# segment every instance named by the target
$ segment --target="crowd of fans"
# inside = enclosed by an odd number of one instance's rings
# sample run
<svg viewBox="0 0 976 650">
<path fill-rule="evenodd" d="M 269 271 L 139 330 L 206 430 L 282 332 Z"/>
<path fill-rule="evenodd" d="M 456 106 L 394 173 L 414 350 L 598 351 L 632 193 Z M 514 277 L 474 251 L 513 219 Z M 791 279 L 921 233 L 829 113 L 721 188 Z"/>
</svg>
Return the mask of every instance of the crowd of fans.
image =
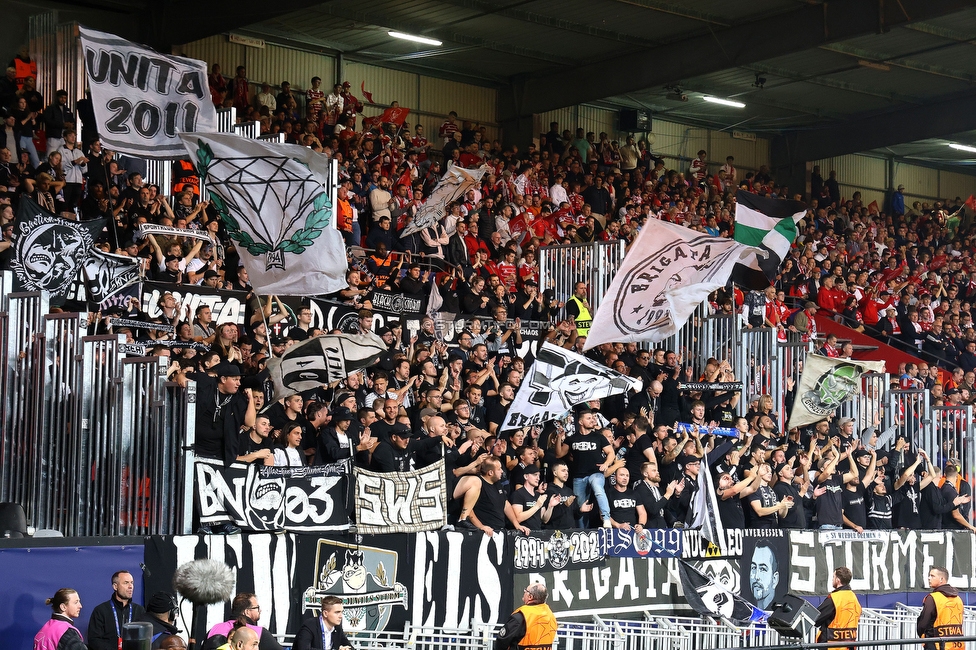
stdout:
<svg viewBox="0 0 976 650">
<path fill-rule="evenodd" d="M 176 331 L 103 326 L 172 359 L 171 377 L 198 381 L 197 452 L 226 461 L 298 466 L 350 459 L 375 471 L 404 471 L 446 458 L 453 526 L 483 530 L 604 526 L 628 529 L 691 526 L 700 508 L 698 472 L 706 465 L 713 474 L 719 512 L 727 527 L 970 528 L 970 490 L 954 463 L 933 465 L 927 453 L 903 438 L 888 450 L 876 449 L 877 426 L 855 431 L 854 421 L 829 418 L 805 430 L 778 431 L 775 412 L 789 407 L 762 395 L 750 400 L 746 417 L 736 416 L 740 393 L 679 390 L 679 381 L 733 381 L 743 371 L 713 359 L 702 368 L 684 363 L 679 351 L 606 343 L 586 355 L 622 373 L 643 378 L 643 390 L 581 405 L 573 414 L 544 426 L 504 432 L 501 424 L 532 363 L 516 355 L 525 320 L 548 322 L 542 338 L 581 352 L 591 315 L 587 285 L 579 283 L 566 303 L 537 281 L 541 246 L 621 239 L 631 244 L 646 219 L 662 219 L 717 236 L 732 235 L 736 190 L 794 198 L 765 168 L 742 174 L 731 155 L 719 166 L 702 151 L 689 163 L 653 155 L 645 142 L 561 129 L 555 123 L 524 151 L 489 140 L 485 129 L 452 113 L 431 139 L 418 126 L 374 120 L 357 130 L 363 104 L 341 83 L 327 95 L 316 77 L 302 96 L 285 83 L 255 92 L 243 66 L 228 80 L 215 65 L 209 81 L 213 101 L 289 141 L 331 154 L 341 164 L 336 221 L 349 247 L 348 288 L 326 298 L 358 308 L 360 330 L 373 330 L 372 297 L 383 291 L 426 297 L 436 282 L 446 312 L 465 314 L 471 324 L 449 345 L 436 334 L 433 318 L 423 318 L 419 333 L 406 335 L 399 324 L 377 331 L 389 349 L 375 365 L 342 381 L 275 401 L 265 390 L 267 357 L 318 333 L 308 306 L 293 313 L 276 297 L 258 298 L 213 206 L 200 196 L 192 164 L 176 163 L 173 200 L 123 167 L 88 128 L 80 145 L 66 93 L 45 109 L 30 80 L 0 84 L 6 119 L 0 134 L 0 266 L 10 268 L 16 204 L 25 195 L 51 210 L 85 219 L 107 217 L 112 225 L 98 243 L 106 251 L 142 258 L 148 280 L 249 292 L 244 324 L 217 322 L 207 305 L 188 313 L 171 292 L 161 295 L 156 321 Z M 882 208 L 842 196 L 833 171 L 826 180 L 814 169 L 808 215 L 774 285 L 763 293 L 721 289 L 711 297 L 714 310 L 738 314 L 744 327 L 767 326 L 815 340 L 818 308 L 850 326 L 912 350 L 930 365 L 908 364 L 902 385 L 929 388 L 935 403 L 972 403 L 976 364 L 976 335 L 969 308 L 976 284 L 970 220 L 949 223 L 963 201 L 906 207 L 901 187 Z M 440 223 L 408 236 L 401 235 L 449 165 L 488 168 L 479 186 L 453 205 Z M 169 236 L 134 238 L 142 222 L 208 232 L 210 239 Z M 151 321 L 136 294 L 102 314 Z M 46 162 L 38 164 L 36 134 L 42 123 L 48 135 Z M 828 356 L 851 355 L 834 337 L 820 351 Z M 715 425 L 737 429 L 738 437 L 723 438 L 708 432 Z M 953 373 L 947 383 L 940 380 L 937 365 Z"/>
</svg>

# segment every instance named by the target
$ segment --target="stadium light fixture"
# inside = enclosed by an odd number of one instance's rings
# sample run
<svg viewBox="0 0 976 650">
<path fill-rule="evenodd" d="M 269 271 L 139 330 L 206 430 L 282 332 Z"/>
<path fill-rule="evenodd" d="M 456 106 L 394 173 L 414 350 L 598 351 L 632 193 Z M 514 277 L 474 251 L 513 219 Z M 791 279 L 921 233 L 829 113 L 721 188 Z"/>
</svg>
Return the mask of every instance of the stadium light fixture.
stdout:
<svg viewBox="0 0 976 650">
<path fill-rule="evenodd" d="M 736 108 L 745 108 L 745 104 L 741 102 L 720 98 L 707 95 L 703 97 L 704 101 L 708 102 Z"/>
<path fill-rule="evenodd" d="M 436 46 L 441 46 L 442 42 L 438 40 L 420 36 L 394 31 L 389 31 L 388 35 L 395 38 Z"/>
<path fill-rule="evenodd" d="M 968 152 L 976 153 L 976 147 L 954 143 L 949 143 L 948 146 L 955 149 Z"/>
</svg>

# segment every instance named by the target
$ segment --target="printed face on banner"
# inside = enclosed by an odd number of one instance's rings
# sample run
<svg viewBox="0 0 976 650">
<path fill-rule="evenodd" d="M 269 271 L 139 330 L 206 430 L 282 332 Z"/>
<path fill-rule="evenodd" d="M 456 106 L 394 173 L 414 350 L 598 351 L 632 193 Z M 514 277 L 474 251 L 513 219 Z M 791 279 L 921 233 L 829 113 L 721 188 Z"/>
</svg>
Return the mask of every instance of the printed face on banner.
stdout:
<svg viewBox="0 0 976 650">
<path fill-rule="evenodd" d="M 322 598 L 331 595 L 339 596 L 343 601 L 344 631 L 371 631 L 384 630 L 390 618 L 393 607 L 407 607 L 409 600 L 407 586 L 395 581 L 399 556 L 395 551 L 373 547 L 349 544 L 324 539 L 319 541 L 315 564 L 316 574 L 313 579 L 313 586 L 306 590 L 302 601 L 303 611 L 319 612 Z"/>
<path fill-rule="evenodd" d="M 88 229 L 74 226 L 58 217 L 39 214 L 29 219 L 20 221 L 17 252 L 13 267 L 18 278 L 28 291 L 46 290 L 54 294 L 64 294 L 77 276 L 93 245 L 93 235 Z"/>
</svg>

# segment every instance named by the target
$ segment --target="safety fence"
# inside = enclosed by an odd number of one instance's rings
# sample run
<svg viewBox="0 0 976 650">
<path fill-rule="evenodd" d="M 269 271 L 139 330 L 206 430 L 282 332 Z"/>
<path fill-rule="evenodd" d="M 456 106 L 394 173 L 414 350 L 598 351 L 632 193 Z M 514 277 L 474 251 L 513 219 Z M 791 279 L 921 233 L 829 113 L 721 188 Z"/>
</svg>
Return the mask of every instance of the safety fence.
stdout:
<svg viewBox="0 0 976 650">
<path fill-rule="evenodd" d="M 634 612 L 639 618 L 630 619 L 589 616 L 580 619 L 560 618 L 553 650 L 691 650 L 735 648 L 758 648 L 800 641 L 811 643 L 814 639 L 788 639 L 764 623 L 756 623 L 740 626 L 701 617 L 656 615 L 649 612 Z M 403 630 L 347 632 L 355 647 L 367 650 L 398 648 L 413 650 L 490 650 L 493 646 L 499 626 L 475 625 L 471 630 L 456 630 L 406 625 Z M 920 609 L 899 604 L 893 609 L 863 609 L 858 628 L 858 641 L 885 641 L 916 638 L 916 622 Z M 976 635 L 976 608 L 967 608 L 964 613 L 963 635 Z M 281 641 L 286 645 L 290 644 L 292 637 L 281 637 Z"/>
<path fill-rule="evenodd" d="M 167 358 L 127 358 L 118 350 L 125 338 L 118 335 L 89 335 L 88 314 L 50 313 L 46 292 L 12 293 L 10 272 L 0 275 L 0 343 L 2 347 L 2 443 L 0 447 L 0 501 L 21 503 L 33 527 L 56 530 L 67 536 L 175 534 L 189 532 L 192 521 L 192 473 L 189 447 L 193 444 L 195 412 L 193 383 L 187 389 L 166 381 Z"/>
<path fill-rule="evenodd" d="M 541 247 L 539 260 L 540 272 L 540 291 L 553 291 L 558 302 L 569 302 L 577 282 L 585 282 L 589 290 L 588 298 L 591 316 L 597 310 L 611 283 L 624 256 L 624 241 L 614 241 Z"/>
</svg>

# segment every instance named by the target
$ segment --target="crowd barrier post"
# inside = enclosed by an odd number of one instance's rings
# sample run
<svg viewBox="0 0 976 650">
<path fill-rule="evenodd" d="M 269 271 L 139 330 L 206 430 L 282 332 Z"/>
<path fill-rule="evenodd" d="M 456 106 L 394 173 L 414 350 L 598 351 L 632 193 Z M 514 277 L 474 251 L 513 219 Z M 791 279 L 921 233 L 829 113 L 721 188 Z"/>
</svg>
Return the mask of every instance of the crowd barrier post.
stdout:
<svg viewBox="0 0 976 650">
<path fill-rule="evenodd" d="M 932 407 L 931 412 L 933 433 L 938 447 L 933 447 L 930 453 L 935 454 L 934 462 L 939 462 L 940 467 L 944 468 L 945 461 L 953 460 L 970 475 L 976 461 L 976 451 L 973 444 L 973 408 L 970 404 L 962 406 L 952 406 Z M 964 475 L 963 479 L 970 480 L 970 476 Z"/>
<path fill-rule="evenodd" d="M 911 443 L 928 452 L 933 463 L 937 463 L 941 447 L 936 438 L 929 403 L 929 391 L 922 389 L 895 389 L 888 392 L 888 420 L 896 429 L 896 437 L 903 436 Z"/>
<path fill-rule="evenodd" d="M 8 316 L 7 344 L 5 349 L 6 365 L 4 398 L 6 403 L 6 418 L 3 437 L 3 476 L 0 500 L 23 504 L 29 520 L 33 519 L 37 511 L 35 497 L 40 489 L 46 489 L 41 474 L 44 469 L 41 444 L 46 353 L 44 349 L 44 317 L 50 309 L 47 295 L 41 292 L 10 293 L 7 300 Z"/>
<path fill-rule="evenodd" d="M 540 282 L 540 291 L 552 290 L 558 302 L 567 302 L 572 296 L 576 283 L 585 282 L 589 289 L 588 297 L 591 314 L 595 314 L 619 267 L 624 255 L 625 248 L 622 240 L 548 246 L 540 248 L 539 254 Z"/>
</svg>

